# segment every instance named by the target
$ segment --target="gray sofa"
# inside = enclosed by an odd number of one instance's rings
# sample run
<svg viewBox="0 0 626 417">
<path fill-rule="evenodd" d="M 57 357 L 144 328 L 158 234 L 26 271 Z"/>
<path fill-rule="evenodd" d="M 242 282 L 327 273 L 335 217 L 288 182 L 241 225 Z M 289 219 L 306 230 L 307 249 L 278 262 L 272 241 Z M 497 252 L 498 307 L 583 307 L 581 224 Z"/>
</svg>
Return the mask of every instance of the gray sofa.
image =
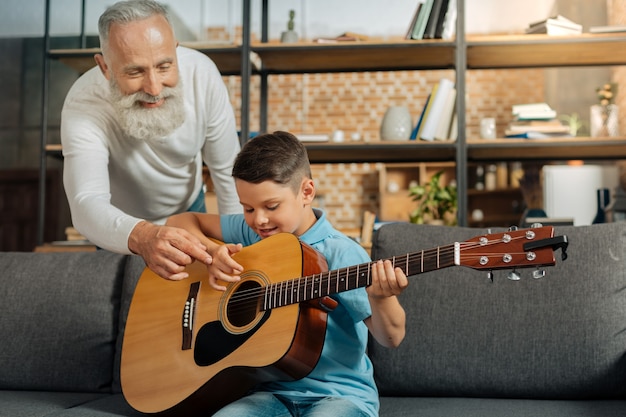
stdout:
<svg viewBox="0 0 626 417">
<path fill-rule="evenodd" d="M 401 300 L 408 314 L 406 339 L 398 349 L 389 350 L 372 343 L 369 350 L 381 396 L 381 416 L 573 416 L 624 417 L 626 412 L 626 222 L 585 227 L 556 227 L 556 233 L 569 236 L 569 260 L 560 261 L 560 251 L 556 251 L 557 266 L 546 268 L 547 276 L 538 280 L 530 278 L 531 270 L 520 270 L 521 281 L 508 281 L 505 271 L 495 271 L 492 283 L 485 272 L 457 266 L 413 276 Z M 126 404 L 120 390 L 119 373 L 121 338 L 132 292 L 144 265 L 140 258 L 101 251 L 89 253 L 0 253 L 0 417 L 103 416 L 141 416 Z M 486 232 L 478 229 L 390 224 L 377 231 L 372 247 L 374 258 L 395 256 L 465 240 Z"/>
</svg>

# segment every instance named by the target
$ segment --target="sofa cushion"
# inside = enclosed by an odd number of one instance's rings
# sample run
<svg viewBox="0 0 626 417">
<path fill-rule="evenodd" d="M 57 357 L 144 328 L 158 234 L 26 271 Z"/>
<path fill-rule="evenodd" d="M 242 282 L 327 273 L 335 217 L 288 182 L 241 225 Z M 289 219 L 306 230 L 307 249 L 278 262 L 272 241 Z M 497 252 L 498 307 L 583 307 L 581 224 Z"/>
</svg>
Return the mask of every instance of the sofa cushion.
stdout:
<svg viewBox="0 0 626 417">
<path fill-rule="evenodd" d="M 35 417 L 66 416 L 67 410 L 99 399 L 111 397 L 111 394 L 97 393 L 55 392 L 43 391 L 18 391 L 0 390 L 0 415 L 8 417 Z"/>
<path fill-rule="evenodd" d="M 547 275 L 541 279 L 530 278 L 531 270 L 521 269 L 521 281 L 507 280 L 505 271 L 494 271 L 494 283 L 488 280 L 485 272 L 462 267 L 452 267 L 411 277 L 409 287 L 399 298 L 407 313 L 407 336 L 398 349 L 389 350 L 370 342 L 369 352 L 375 368 L 375 377 L 382 395 L 407 396 L 451 396 L 562 399 L 624 398 L 626 384 L 626 222 L 588 226 L 555 227 L 555 235 L 566 234 L 569 239 L 568 259 L 561 262 L 560 251 L 555 253 L 557 266 L 545 268 Z M 372 249 L 374 258 L 385 258 L 464 240 L 482 234 L 485 230 L 457 227 L 429 226 L 400 223 L 383 226 L 376 234 Z"/>
<path fill-rule="evenodd" d="M 588 417 L 592 416 L 605 417 L 623 417 L 626 413 L 626 400 L 568 401 L 558 401 L 523 399 L 494 399 L 472 398 L 445 398 L 387 397 L 381 398 L 380 417 L 392 416 L 397 417 L 434 417 L 451 416 L 474 417 L 527 417 L 531 416 L 552 417 Z"/>
<path fill-rule="evenodd" d="M 0 253 L 0 280 L 0 332 L 2 336 L 2 348 L 0 352 L 0 389 L 69 391 L 82 392 L 110 392 L 122 275 L 126 257 L 101 250 L 94 252 L 33 253 Z"/>
<path fill-rule="evenodd" d="M 109 395 L 105 397 L 96 399 L 54 414 L 46 415 L 46 417 L 146 417 L 147 415 L 134 410 L 129 406 L 121 394 Z"/>
</svg>

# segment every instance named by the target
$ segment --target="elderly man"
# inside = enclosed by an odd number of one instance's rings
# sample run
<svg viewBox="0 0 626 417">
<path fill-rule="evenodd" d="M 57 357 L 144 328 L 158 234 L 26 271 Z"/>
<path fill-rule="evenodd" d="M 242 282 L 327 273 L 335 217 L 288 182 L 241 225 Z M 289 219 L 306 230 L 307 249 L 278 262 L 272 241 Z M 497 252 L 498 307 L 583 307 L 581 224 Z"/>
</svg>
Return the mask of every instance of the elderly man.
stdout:
<svg viewBox="0 0 626 417">
<path fill-rule="evenodd" d="M 120 1 L 108 8 L 99 19 L 99 34 L 102 53 L 95 56 L 97 65 L 78 79 L 67 95 L 62 112 L 61 133 L 64 158 L 64 183 L 74 226 L 88 239 L 98 246 L 115 252 L 139 254 L 156 273 L 167 279 L 182 279 L 187 276 L 183 268 L 195 258 L 210 263 L 211 259 L 198 239 L 182 229 L 163 225 L 167 217 L 185 211 L 205 211 L 202 172 L 203 162 L 207 165 L 217 194 L 219 213 L 241 212 L 231 173 L 234 159 L 240 149 L 232 106 L 219 71 L 210 59 L 197 51 L 178 46 L 166 9 L 153 0 Z"/>
</svg>

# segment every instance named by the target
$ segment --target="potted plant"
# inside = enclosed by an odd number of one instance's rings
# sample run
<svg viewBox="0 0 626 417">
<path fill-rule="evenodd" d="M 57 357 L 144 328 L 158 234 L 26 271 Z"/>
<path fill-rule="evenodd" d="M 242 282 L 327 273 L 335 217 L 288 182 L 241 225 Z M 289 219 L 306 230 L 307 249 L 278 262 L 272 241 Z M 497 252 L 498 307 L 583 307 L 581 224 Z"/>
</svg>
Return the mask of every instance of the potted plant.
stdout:
<svg viewBox="0 0 626 417">
<path fill-rule="evenodd" d="M 410 214 L 410 222 L 418 224 L 432 224 L 457 225 L 457 190 L 454 184 L 449 184 L 442 187 L 440 179 L 444 172 L 443 170 L 433 175 L 429 181 L 423 185 L 414 185 L 409 188 L 409 195 L 413 201 L 417 201 L 417 206 Z"/>
<path fill-rule="evenodd" d="M 294 17 L 295 19 L 295 10 L 289 10 L 289 20 L 287 24 L 287 31 L 283 31 L 281 34 L 281 43 L 293 43 L 298 41 L 298 33 L 294 30 L 295 24 Z"/>
</svg>

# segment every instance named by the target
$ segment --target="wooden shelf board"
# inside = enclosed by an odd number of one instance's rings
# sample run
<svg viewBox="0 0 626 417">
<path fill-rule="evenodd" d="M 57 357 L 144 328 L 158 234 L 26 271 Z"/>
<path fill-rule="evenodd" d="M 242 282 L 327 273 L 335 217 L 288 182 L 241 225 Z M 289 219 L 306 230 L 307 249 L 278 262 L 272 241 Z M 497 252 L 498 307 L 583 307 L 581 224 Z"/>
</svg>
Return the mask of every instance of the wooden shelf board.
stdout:
<svg viewBox="0 0 626 417">
<path fill-rule="evenodd" d="M 622 137 L 616 138 L 600 138 L 579 137 L 575 138 L 523 139 L 468 140 L 467 152 L 469 161 L 506 161 L 529 160 L 561 160 L 584 159 L 588 160 L 599 159 L 626 159 L 626 138 Z"/>
<path fill-rule="evenodd" d="M 468 162 L 484 161 L 563 160 L 626 159 L 626 137 L 619 138 L 568 138 L 531 140 L 527 139 L 502 139 L 490 140 L 474 139 L 468 140 L 467 146 Z M 457 149 L 455 142 L 395 141 L 377 141 L 375 142 L 347 142 L 341 143 L 327 142 L 305 143 L 311 163 L 394 162 L 454 162 Z M 61 144 L 48 144 L 45 151 L 51 156 L 62 157 Z"/>
<path fill-rule="evenodd" d="M 236 45 L 227 44 L 215 44 L 196 42 L 189 42 L 185 43 L 181 42 L 181 45 L 196 49 L 210 57 L 215 63 L 222 75 L 238 75 L 241 71 L 241 47 Z M 95 66 L 94 55 L 101 52 L 99 48 L 85 48 L 83 49 L 54 49 L 49 52 L 50 57 L 59 61 L 82 74 L 91 68 Z"/>
<path fill-rule="evenodd" d="M 311 163 L 340 163 L 363 162 L 412 162 L 419 161 L 423 162 L 436 161 L 455 161 L 456 144 L 452 142 L 439 142 L 435 143 L 422 141 L 386 142 L 381 142 L 331 143 L 305 143 Z"/>
<path fill-rule="evenodd" d="M 520 214 L 506 214 L 495 216 L 485 216 L 485 218 L 481 220 L 474 220 L 470 218 L 468 221 L 468 226 L 473 227 L 503 227 L 518 226 L 522 216 L 521 212 Z"/>
<path fill-rule="evenodd" d="M 254 43 L 250 49 L 258 55 L 264 71 L 270 74 L 384 71 L 432 69 L 453 69 L 455 65 L 455 42 L 438 40 L 395 40 L 388 42 L 378 41 L 325 43 L 303 42 L 289 44 L 273 43 Z M 551 67 L 614 65 L 626 65 L 626 55 L 617 53 L 626 43 L 626 34 L 586 34 L 567 36 L 531 35 L 467 36 L 467 69 Z M 180 44 L 200 51 L 213 59 L 223 75 L 239 75 L 241 68 L 241 46 L 232 44 L 215 44 L 203 42 L 189 42 Z M 57 49 L 50 51 L 50 57 L 58 60 L 82 73 L 94 66 L 93 55 L 99 52 L 99 48 Z"/>
<path fill-rule="evenodd" d="M 516 195 L 520 194 L 520 188 L 513 188 L 510 187 L 506 188 L 497 188 L 493 190 L 480 190 L 473 188 L 468 188 L 467 195 L 471 197 L 497 196 Z"/>
<path fill-rule="evenodd" d="M 454 44 L 448 41 L 434 40 L 425 40 L 421 41 L 369 42 L 345 42 L 325 44 L 306 42 L 291 44 L 284 44 L 262 43 L 252 45 L 252 50 L 259 54 L 265 73 L 307 73 L 352 72 L 405 70 L 428 69 L 443 69 L 454 68 Z"/>
<path fill-rule="evenodd" d="M 626 65 L 626 56 L 617 52 L 623 49 L 626 44 L 626 35 L 622 34 L 586 34 L 563 36 L 554 36 L 537 34 L 529 35 L 477 36 L 467 36 L 467 69 L 552 67 L 615 65 Z"/>
</svg>

